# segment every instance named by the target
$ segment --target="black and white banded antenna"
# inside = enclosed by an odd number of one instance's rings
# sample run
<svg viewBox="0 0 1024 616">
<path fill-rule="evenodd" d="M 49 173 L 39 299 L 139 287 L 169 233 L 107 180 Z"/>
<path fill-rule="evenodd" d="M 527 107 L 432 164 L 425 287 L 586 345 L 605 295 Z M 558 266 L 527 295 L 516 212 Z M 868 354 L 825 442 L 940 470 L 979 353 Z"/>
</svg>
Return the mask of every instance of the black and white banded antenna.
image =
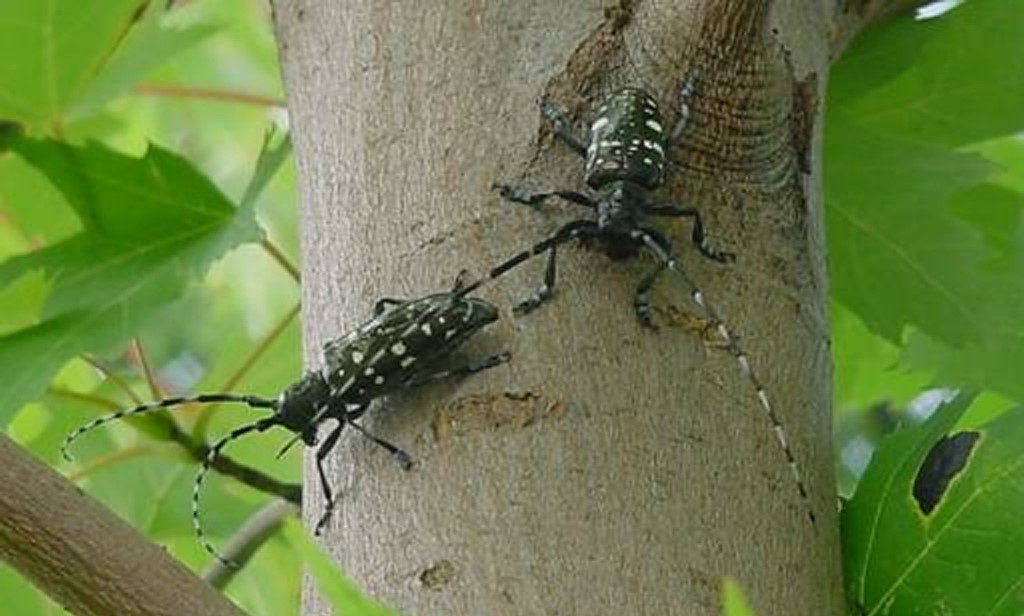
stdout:
<svg viewBox="0 0 1024 616">
<path fill-rule="evenodd" d="M 787 434 L 762 382 L 752 368 L 747 353 L 740 345 L 738 339 L 728 327 L 715 308 L 707 302 L 703 292 L 696 286 L 679 264 L 675 256 L 667 252 L 647 234 L 639 233 L 635 235 L 650 249 L 656 258 L 677 274 L 687 290 L 693 302 L 699 306 L 705 316 L 713 325 L 717 334 L 724 342 L 728 351 L 737 361 L 740 371 L 752 386 L 762 411 L 771 425 L 777 442 L 785 457 L 801 499 L 806 508 L 808 517 L 812 525 L 816 525 L 816 518 L 805 482 L 788 439 Z"/>
<path fill-rule="evenodd" d="M 99 417 L 79 427 L 66 436 L 60 447 L 61 456 L 67 461 L 71 461 L 70 448 L 73 442 L 86 433 L 105 424 L 126 418 L 170 408 L 192 404 L 238 403 L 254 408 L 276 411 L 278 407 L 278 400 L 249 395 L 228 393 L 217 393 L 213 394 L 200 394 L 192 396 L 168 398 L 147 403 Z"/>
<path fill-rule="evenodd" d="M 200 517 L 200 498 L 202 486 L 209 471 L 225 446 L 232 441 L 236 440 L 251 432 L 262 432 L 276 425 L 275 417 L 267 417 L 258 421 L 236 428 L 214 443 L 210 448 L 194 480 L 191 501 L 191 513 L 193 528 L 197 538 L 203 548 L 219 562 L 223 565 L 232 569 L 240 569 L 240 564 L 224 556 L 208 539 L 203 528 Z"/>
<path fill-rule="evenodd" d="M 164 399 L 144 404 L 96 418 L 68 434 L 60 448 L 61 453 L 65 460 L 71 461 L 70 448 L 74 441 L 89 431 L 111 422 L 160 410 L 192 404 L 239 403 L 257 409 L 266 409 L 277 412 L 279 405 L 278 400 L 249 395 L 226 393 L 217 393 Z M 207 539 L 202 527 L 199 516 L 199 498 L 201 486 L 209 470 L 226 444 L 250 432 L 265 430 L 279 423 L 276 414 L 235 429 L 210 447 L 193 485 L 191 514 L 194 528 L 198 539 L 204 549 L 225 566 L 238 568 L 238 564 L 224 557 Z"/>
</svg>

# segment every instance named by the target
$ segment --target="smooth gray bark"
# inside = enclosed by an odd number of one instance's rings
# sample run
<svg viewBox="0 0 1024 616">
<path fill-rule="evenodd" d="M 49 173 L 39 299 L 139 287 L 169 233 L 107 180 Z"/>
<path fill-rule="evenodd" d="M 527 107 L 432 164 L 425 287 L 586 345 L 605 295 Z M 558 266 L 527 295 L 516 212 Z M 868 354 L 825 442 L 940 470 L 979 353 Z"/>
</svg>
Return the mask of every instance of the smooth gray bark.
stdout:
<svg viewBox="0 0 1024 616">
<path fill-rule="evenodd" d="M 826 81 L 831 3 L 785 2 L 769 17 L 767 0 L 624 1 L 610 9 L 592 0 L 441 1 L 275 0 L 274 7 L 293 126 L 303 203 L 304 309 L 308 361 L 315 366 L 320 345 L 365 318 L 380 296 L 417 296 L 448 287 L 461 267 L 479 273 L 579 213 L 553 204 L 539 212 L 503 203 L 489 188 L 497 180 L 542 187 L 580 187 L 581 164 L 543 129 L 535 100 L 543 94 L 570 110 L 581 127 L 602 95 L 621 85 L 642 85 L 671 107 L 683 76 L 697 74 L 692 133 L 677 152 L 675 176 L 664 196 L 702 209 L 709 235 L 739 256 L 732 266 L 711 265 L 688 247 L 688 223 L 664 223 L 692 277 L 739 335 L 777 407 L 809 487 L 818 522 L 812 528 L 752 388 L 670 275 L 653 295 L 659 332 L 640 329 L 631 312 L 632 289 L 650 260 L 613 263 L 595 251 L 572 247 L 562 252 L 558 293 L 552 304 L 526 318 L 512 318 L 507 308 L 540 282 L 540 259 L 483 292 L 509 316 L 470 345 L 467 356 L 509 348 L 513 362 L 477 377 L 391 398 L 371 411 L 364 425 L 409 449 L 418 464 L 408 473 L 362 439 L 348 437 L 329 464 L 344 499 L 323 543 L 351 577 L 372 595 L 409 614 L 718 614 L 717 587 L 722 575 L 737 577 L 760 614 L 825 615 L 842 613 L 830 436 L 830 363 L 827 346 L 820 179 L 820 97 Z M 322 503 L 308 455 L 305 518 L 315 521 Z M 305 614 L 328 614 L 324 601 L 308 588 Z"/>
</svg>

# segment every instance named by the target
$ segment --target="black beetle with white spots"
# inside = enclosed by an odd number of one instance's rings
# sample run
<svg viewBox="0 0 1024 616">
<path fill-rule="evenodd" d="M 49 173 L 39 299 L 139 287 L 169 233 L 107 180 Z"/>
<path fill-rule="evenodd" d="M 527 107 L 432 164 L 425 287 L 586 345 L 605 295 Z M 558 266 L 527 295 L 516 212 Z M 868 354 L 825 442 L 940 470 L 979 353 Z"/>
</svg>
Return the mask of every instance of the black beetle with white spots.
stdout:
<svg viewBox="0 0 1024 616">
<path fill-rule="evenodd" d="M 536 205 L 554 197 L 589 210 L 589 216 L 567 222 L 550 236 L 492 268 L 485 277 L 468 286 L 469 291 L 505 274 L 532 257 L 546 253 L 548 257 L 543 282 L 532 295 L 514 307 L 520 315 L 534 310 L 552 297 L 556 280 L 556 259 L 558 247 L 574 239 L 596 242 L 607 256 L 615 260 L 632 258 L 646 247 L 656 261 L 655 267 L 640 280 L 635 290 L 633 303 L 636 316 L 643 326 L 652 327 L 648 295 L 654 283 L 667 268 L 679 275 L 691 298 L 703 312 L 738 363 L 741 372 L 754 389 L 758 403 L 769 421 L 792 474 L 795 484 L 813 525 L 815 518 L 806 487 L 785 431 L 762 383 L 753 370 L 747 355 L 730 329 L 681 267 L 667 238 L 647 222 L 650 217 L 692 218 L 691 242 L 703 256 L 717 262 L 730 262 L 734 255 L 711 248 L 706 241 L 702 219 L 697 209 L 654 201 L 651 193 L 664 185 L 667 173 L 667 150 L 679 142 L 690 118 L 689 101 L 694 92 L 693 80 L 687 80 L 680 90 L 679 117 L 671 132 L 667 132 L 655 97 L 640 89 L 626 88 L 613 92 L 598 108 L 587 145 L 577 137 L 567 114 L 545 99 L 541 103 L 541 113 L 553 126 L 554 135 L 584 160 L 584 180 L 591 190 L 587 192 L 558 189 L 531 193 L 502 183 L 494 185 L 503 198 L 517 203 Z"/>
<path fill-rule="evenodd" d="M 98 418 L 80 427 L 67 436 L 61 448 L 64 457 L 69 459 L 69 447 L 80 435 L 109 422 L 161 409 L 189 404 L 232 402 L 272 411 L 271 415 L 235 429 L 212 445 L 193 485 L 192 510 L 194 529 L 203 547 L 224 564 L 235 566 L 215 549 L 206 538 L 199 517 L 200 490 L 210 467 L 228 443 L 252 432 L 261 432 L 275 426 L 281 426 L 297 435 L 284 449 L 299 439 L 308 446 L 316 446 L 316 466 L 327 507 L 315 527 L 318 535 L 329 519 L 336 501 L 323 468 L 323 461 L 336 445 L 344 428 L 349 426 L 387 451 L 407 470 L 412 464 L 412 458 L 400 448 L 368 432 L 358 422 L 372 401 L 381 396 L 441 379 L 479 372 L 508 361 L 508 352 L 491 355 L 453 368 L 442 368 L 441 363 L 459 346 L 483 327 L 498 320 L 498 309 L 484 300 L 468 296 L 468 291 L 458 280 L 453 290 L 412 300 L 384 299 L 377 302 L 372 318 L 344 337 L 329 341 L 323 348 L 324 365 L 320 370 L 310 371 L 275 399 L 228 393 L 205 394 L 160 400 Z M 317 428 L 330 418 L 338 423 L 318 445 Z"/>
<path fill-rule="evenodd" d="M 644 90 L 628 87 L 612 93 L 597 110 L 587 144 L 577 137 L 565 113 L 546 100 L 540 105 L 543 116 L 553 124 L 555 136 L 585 160 L 584 179 L 591 191 L 556 190 L 529 192 L 498 183 L 495 187 L 506 200 L 535 206 L 554 196 L 589 210 L 589 216 L 566 222 L 554 234 L 492 268 L 484 277 L 468 285 L 458 280 L 452 290 L 411 300 L 383 299 L 376 303 L 373 317 L 347 335 L 324 345 L 322 369 L 308 372 L 274 400 L 245 394 L 217 393 L 160 400 L 95 419 L 69 434 L 61 448 L 66 458 L 70 444 L 86 432 L 114 420 L 181 405 L 231 402 L 271 411 L 269 416 L 235 429 L 212 445 L 194 483 L 192 501 L 193 527 L 203 547 L 221 562 L 231 565 L 206 538 L 199 517 L 199 495 L 207 473 L 226 445 L 242 436 L 280 426 L 296 434 L 286 448 L 299 440 L 316 448 L 315 460 L 326 507 L 315 528 L 318 534 L 329 520 L 336 501 L 323 467 L 324 459 L 335 447 L 346 425 L 389 452 L 404 468 L 411 468 L 411 457 L 402 449 L 372 434 L 357 423 L 375 398 L 436 380 L 483 371 L 507 361 L 508 353 L 494 354 L 454 368 L 441 368 L 442 362 L 467 339 L 499 317 L 496 307 L 469 294 L 535 256 L 548 254 L 543 282 L 532 295 L 513 308 L 519 314 L 534 310 L 552 298 L 555 284 L 557 248 L 571 240 L 594 241 L 613 260 L 632 258 L 646 248 L 657 263 L 636 285 L 633 302 L 636 317 L 643 326 L 652 327 L 648 293 L 667 268 L 674 271 L 736 360 L 771 425 L 812 524 L 815 518 L 804 482 L 781 421 L 739 341 L 681 267 L 666 236 L 647 222 L 654 216 L 692 219 L 691 242 L 703 256 L 717 262 L 729 262 L 734 255 L 711 248 L 705 239 L 702 219 L 697 209 L 653 201 L 652 193 L 666 183 L 668 149 L 679 142 L 690 117 L 689 101 L 694 89 L 690 80 L 681 89 L 678 121 L 668 133 L 656 100 Z M 338 424 L 318 444 L 317 429 L 330 418 Z"/>
</svg>

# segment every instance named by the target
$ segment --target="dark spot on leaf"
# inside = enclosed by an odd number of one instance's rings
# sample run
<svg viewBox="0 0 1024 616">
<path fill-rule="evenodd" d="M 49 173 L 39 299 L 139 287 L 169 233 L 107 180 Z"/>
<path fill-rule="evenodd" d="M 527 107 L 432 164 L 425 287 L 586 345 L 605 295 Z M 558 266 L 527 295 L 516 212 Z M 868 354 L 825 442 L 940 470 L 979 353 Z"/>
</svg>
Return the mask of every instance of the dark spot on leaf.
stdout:
<svg viewBox="0 0 1024 616">
<path fill-rule="evenodd" d="M 931 448 L 916 475 L 913 487 L 913 494 L 922 512 L 926 515 L 930 514 L 945 493 L 951 481 L 965 466 L 973 448 L 981 435 L 977 432 L 961 432 L 951 436 L 944 436 Z"/>
</svg>

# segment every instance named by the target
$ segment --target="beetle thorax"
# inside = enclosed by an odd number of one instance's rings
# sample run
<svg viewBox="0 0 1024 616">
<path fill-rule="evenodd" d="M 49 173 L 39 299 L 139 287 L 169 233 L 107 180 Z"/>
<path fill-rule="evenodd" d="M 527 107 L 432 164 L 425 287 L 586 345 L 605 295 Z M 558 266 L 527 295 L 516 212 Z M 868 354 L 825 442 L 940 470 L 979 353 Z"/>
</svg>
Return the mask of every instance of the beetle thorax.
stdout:
<svg viewBox="0 0 1024 616">
<path fill-rule="evenodd" d="M 636 243 L 631 234 L 642 222 L 643 212 L 647 191 L 643 187 L 628 181 L 619 180 L 606 183 L 598 192 L 597 209 L 597 222 L 602 232 L 601 239 L 605 247 L 605 251 L 612 259 L 629 258 L 637 252 Z"/>
<path fill-rule="evenodd" d="M 591 188 L 600 189 L 610 181 L 627 180 L 651 189 L 658 187 L 664 180 L 665 168 L 665 149 L 667 142 L 661 115 L 654 98 L 644 91 L 633 88 L 625 88 L 614 93 L 608 97 L 598 110 L 598 114 L 591 125 L 584 179 Z"/>
</svg>

